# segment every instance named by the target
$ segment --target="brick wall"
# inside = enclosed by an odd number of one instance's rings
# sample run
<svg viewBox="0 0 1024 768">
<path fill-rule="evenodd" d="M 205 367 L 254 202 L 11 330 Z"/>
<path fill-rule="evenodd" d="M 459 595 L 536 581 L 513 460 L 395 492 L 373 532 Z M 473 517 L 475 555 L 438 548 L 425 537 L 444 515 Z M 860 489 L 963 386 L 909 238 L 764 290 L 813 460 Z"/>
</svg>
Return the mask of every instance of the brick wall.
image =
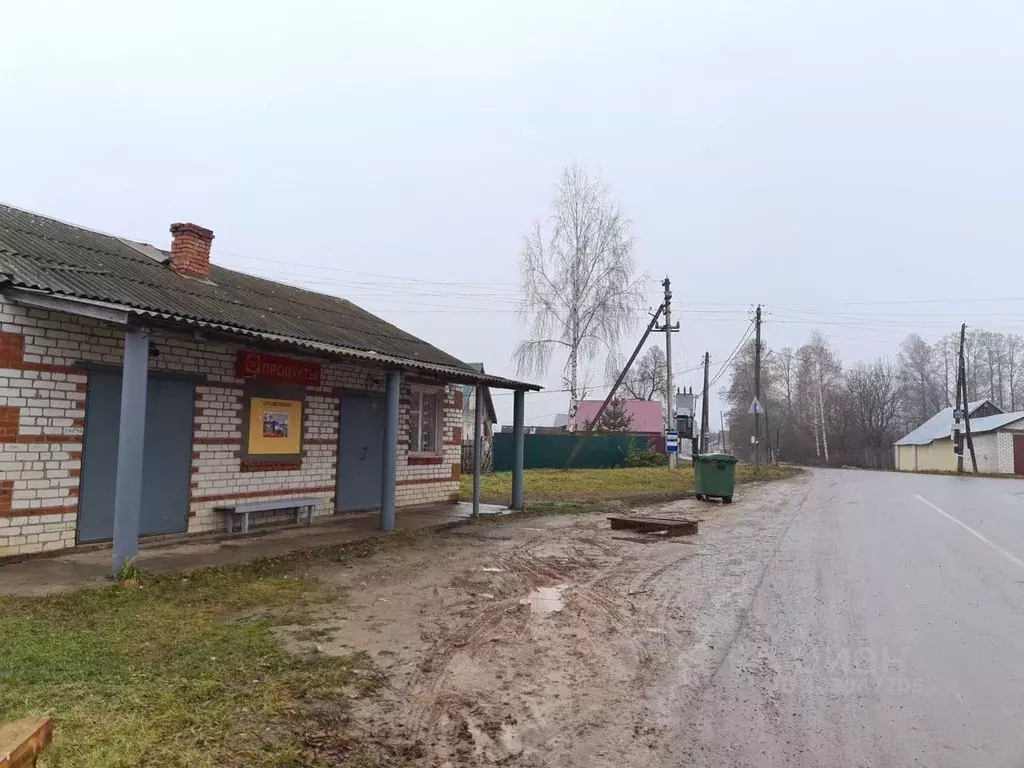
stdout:
<svg viewBox="0 0 1024 768">
<path fill-rule="evenodd" d="M 88 372 L 75 366 L 80 360 L 121 365 L 124 331 L 89 319 L 19 307 L 0 297 L 0 557 L 71 547 L 75 542 L 87 378 Z M 321 386 L 306 390 L 304 455 L 300 467 L 247 462 L 241 459 L 243 381 L 235 377 L 235 354 L 243 345 L 199 340 L 192 335 L 155 331 L 152 338 L 160 354 L 150 360 L 150 370 L 198 374 L 194 420 L 189 533 L 219 529 L 224 521 L 212 508 L 226 501 L 282 498 L 298 494 L 323 496 L 327 501 L 315 512 L 319 515 L 333 514 L 341 390 L 383 395 L 384 373 L 321 360 Z M 409 456 L 410 383 L 403 379 L 400 410 L 397 505 L 404 506 L 450 500 L 457 496 L 461 436 L 460 386 L 446 386 L 442 455 L 435 457 Z M 256 524 L 274 523 L 275 518 L 257 517 Z"/>
<path fill-rule="evenodd" d="M 986 433 L 972 436 L 979 473 L 996 473 L 1001 471 L 999 457 L 1000 450 L 999 439 L 999 433 L 993 432 Z M 965 466 L 970 467 L 970 456 L 965 439 L 964 443 L 965 459 Z"/>
</svg>

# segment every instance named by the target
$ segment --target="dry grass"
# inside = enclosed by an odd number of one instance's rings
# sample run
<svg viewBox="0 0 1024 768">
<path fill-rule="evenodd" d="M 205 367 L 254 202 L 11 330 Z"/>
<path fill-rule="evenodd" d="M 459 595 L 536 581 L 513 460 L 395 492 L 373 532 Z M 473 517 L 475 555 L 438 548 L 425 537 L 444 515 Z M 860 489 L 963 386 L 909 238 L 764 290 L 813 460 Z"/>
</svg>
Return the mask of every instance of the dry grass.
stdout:
<svg viewBox="0 0 1024 768">
<path fill-rule="evenodd" d="M 524 480 L 526 501 L 561 501 L 656 500 L 684 496 L 693 492 L 693 472 L 691 467 L 682 467 L 674 471 L 664 467 L 634 468 L 552 470 L 526 470 Z M 508 503 L 511 492 L 511 472 L 498 472 L 482 476 L 481 482 L 481 498 L 486 503 Z M 791 467 L 757 467 L 739 464 L 736 469 L 736 484 L 761 480 L 777 480 L 795 476 L 803 470 Z M 471 499 L 473 479 L 471 475 L 463 475 L 461 482 L 462 499 Z"/>
<path fill-rule="evenodd" d="M 298 655 L 286 652 L 274 639 L 275 626 L 301 624 L 311 612 L 331 599 L 316 582 L 293 576 L 291 564 L 284 560 L 213 569 L 183 576 L 143 576 L 140 587 L 119 585 L 44 598 L 0 598 L 0 722 L 38 714 L 52 715 L 56 724 L 54 743 L 40 762 L 40 766 L 190 766 L 277 766 L 316 765 L 317 725 L 324 710 L 343 721 L 345 698 L 373 689 L 377 676 L 362 655 L 339 658 L 313 653 Z M 348 737 L 341 726 L 331 740 Z"/>
</svg>

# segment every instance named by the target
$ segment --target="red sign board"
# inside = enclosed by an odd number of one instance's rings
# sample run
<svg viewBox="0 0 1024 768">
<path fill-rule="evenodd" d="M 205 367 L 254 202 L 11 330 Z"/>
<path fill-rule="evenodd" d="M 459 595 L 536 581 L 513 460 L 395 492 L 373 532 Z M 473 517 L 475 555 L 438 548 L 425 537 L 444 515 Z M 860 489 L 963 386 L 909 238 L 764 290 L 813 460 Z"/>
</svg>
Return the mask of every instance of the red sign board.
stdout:
<svg viewBox="0 0 1024 768">
<path fill-rule="evenodd" d="M 305 386 L 320 386 L 320 364 L 249 350 L 239 350 L 236 362 L 236 372 L 239 377 L 249 379 L 260 379 Z"/>
</svg>

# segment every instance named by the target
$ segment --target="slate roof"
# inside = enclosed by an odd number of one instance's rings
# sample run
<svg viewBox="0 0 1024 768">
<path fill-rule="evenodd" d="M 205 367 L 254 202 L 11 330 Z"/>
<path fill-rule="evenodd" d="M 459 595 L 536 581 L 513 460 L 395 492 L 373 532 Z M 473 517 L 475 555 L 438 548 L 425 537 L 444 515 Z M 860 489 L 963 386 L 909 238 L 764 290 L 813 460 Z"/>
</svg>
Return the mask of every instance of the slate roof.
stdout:
<svg viewBox="0 0 1024 768">
<path fill-rule="evenodd" d="M 274 282 L 212 264 L 209 281 L 186 278 L 169 269 L 169 252 L 148 245 L 86 229 L 0 203 L 0 284 L 65 296 L 114 304 L 140 314 L 263 338 L 268 340 L 381 363 L 396 363 L 470 381 L 535 389 L 539 387 L 483 374 L 457 358 L 343 299 Z"/>
<path fill-rule="evenodd" d="M 954 407 L 947 407 L 914 430 L 896 442 L 895 445 L 926 445 L 938 439 L 949 438 L 952 431 Z M 972 418 L 970 424 L 972 434 L 980 434 L 993 431 L 1013 422 L 1024 419 L 1024 412 L 1014 412 L 1012 413 L 1002 413 L 979 418 Z M 969 403 L 969 412 L 973 412 L 989 401 L 984 400 Z"/>
</svg>

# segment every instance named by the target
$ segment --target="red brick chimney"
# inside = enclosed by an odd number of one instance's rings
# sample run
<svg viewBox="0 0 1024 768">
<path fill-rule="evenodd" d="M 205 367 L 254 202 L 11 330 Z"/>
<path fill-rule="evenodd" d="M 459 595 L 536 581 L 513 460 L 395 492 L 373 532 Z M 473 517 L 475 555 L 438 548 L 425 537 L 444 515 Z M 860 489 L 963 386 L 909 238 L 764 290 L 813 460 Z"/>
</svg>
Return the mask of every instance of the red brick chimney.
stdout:
<svg viewBox="0 0 1024 768">
<path fill-rule="evenodd" d="M 212 231 L 192 223 L 173 223 L 170 228 L 172 239 L 170 263 L 171 269 L 185 277 L 208 278 L 210 273 L 210 252 L 214 235 Z"/>
</svg>

